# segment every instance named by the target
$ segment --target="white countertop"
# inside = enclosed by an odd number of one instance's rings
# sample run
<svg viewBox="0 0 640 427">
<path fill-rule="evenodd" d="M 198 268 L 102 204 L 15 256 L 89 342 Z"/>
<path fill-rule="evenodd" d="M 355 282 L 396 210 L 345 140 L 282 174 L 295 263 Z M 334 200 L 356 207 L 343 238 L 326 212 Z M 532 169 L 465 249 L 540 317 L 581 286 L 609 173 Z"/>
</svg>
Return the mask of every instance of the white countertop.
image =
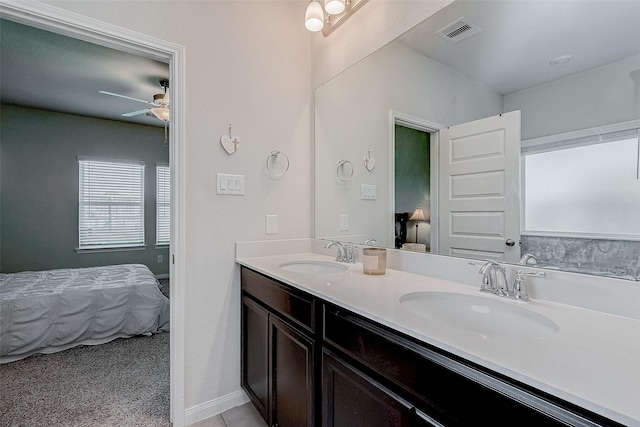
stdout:
<svg viewBox="0 0 640 427">
<path fill-rule="evenodd" d="M 344 264 L 349 269 L 341 273 L 325 274 L 290 273 L 278 267 L 283 262 L 306 260 L 333 261 L 332 257 L 309 252 L 283 255 L 236 259 L 238 263 L 420 340 L 445 350 L 626 425 L 640 427 L 640 321 L 623 317 L 551 302 L 532 300 L 529 304 L 479 293 L 480 277 L 477 288 L 455 282 L 389 269 L 381 276 L 364 275 L 361 264 Z M 497 299 L 511 304 L 520 305 L 549 318 L 560 326 L 559 332 L 543 338 L 519 338 L 484 335 L 429 321 L 409 311 L 398 302 L 403 294 L 417 291 L 445 291 Z"/>
</svg>

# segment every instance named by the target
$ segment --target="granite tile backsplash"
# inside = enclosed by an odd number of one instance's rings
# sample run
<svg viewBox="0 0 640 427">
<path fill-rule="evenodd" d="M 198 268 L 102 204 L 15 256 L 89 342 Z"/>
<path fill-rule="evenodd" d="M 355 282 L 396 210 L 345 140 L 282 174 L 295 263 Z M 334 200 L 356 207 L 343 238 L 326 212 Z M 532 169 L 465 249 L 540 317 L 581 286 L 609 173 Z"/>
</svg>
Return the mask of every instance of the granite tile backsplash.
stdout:
<svg viewBox="0 0 640 427">
<path fill-rule="evenodd" d="M 596 239 L 565 237 L 530 236 L 521 235 L 521 254 L 531 253 L 536 257 L 539 265 L 546 267 L 557 267 L 563 270 L 568 271 L 622 278 L 632 280 L 640 281 L 640 241 Z"/>
</svg>

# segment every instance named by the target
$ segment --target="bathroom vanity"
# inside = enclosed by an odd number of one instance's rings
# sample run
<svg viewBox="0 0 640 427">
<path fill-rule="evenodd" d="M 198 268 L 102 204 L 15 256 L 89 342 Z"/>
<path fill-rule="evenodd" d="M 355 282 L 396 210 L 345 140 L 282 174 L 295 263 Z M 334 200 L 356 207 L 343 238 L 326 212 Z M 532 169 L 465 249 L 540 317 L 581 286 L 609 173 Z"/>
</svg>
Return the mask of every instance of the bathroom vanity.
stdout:
<svg viewBox="0 0 640 427">
<path fill-rule="evenodd" d="M 392 270 L 378 277 L 363 275 L 361 264 L 340 264 L 332 271 L 332 257 L 311 253 L 245 258 L 236 260 L 241 265 L 242 299 L 242 386 L 269 426 L 412 426 L 511 425 L 521 422 L 527 425 L 640 425 L 638 370 L 638 343 L 629 341 L 640 332 L 640 322 L 558 304 L 539 302 L 504 302 L 548 322 L 539 327 L 528 327 L 524 318 L 521 330 L 510 325 L 483 333 L 473 329 L 482 325 L 482 320 L 468 326 L 447 323 L 416 311 L 414 299 L 435 296 L 442 307 L 458 297 L 478 310 L 493 310 L 493 295 L 483 295 L 468 285 Z M 602 333 L 608 328 L 625 328 L 626 340 Z M 281 267 L 291 262 L 300 263 L 294 272 Z M 602 329 L 584 330 L 599 323 Z"/>
</svg>

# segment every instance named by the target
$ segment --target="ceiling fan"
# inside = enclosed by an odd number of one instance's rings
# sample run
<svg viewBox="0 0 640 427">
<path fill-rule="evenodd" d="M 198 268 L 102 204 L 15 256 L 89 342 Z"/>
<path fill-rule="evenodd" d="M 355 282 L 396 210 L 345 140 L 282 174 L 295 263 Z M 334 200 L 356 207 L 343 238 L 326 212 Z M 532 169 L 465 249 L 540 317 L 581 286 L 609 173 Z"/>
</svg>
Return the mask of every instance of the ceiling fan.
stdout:
<svg viewBox="0 0 640 427">
<path fill-rule="evenodd" d="M 103 94 L 132 100 L 148 104 L 150 104 L 152 107 L 128 113 L 121 114 L 125 117 L 130 117 L 142 114 L 146 114 L 157 118 L 165 122 L 169 121 L 170 116 L 169 111 L 170 104 L 168 88 L 169 88 L 169 81 L 164 79 L 159 81 L 159 85 L 164 89 L 164 93 L 155 94 L 152 101 L 148 101 L 114 93 L 105 91 L 99 91 L 99 93 Z"/>
</svg>

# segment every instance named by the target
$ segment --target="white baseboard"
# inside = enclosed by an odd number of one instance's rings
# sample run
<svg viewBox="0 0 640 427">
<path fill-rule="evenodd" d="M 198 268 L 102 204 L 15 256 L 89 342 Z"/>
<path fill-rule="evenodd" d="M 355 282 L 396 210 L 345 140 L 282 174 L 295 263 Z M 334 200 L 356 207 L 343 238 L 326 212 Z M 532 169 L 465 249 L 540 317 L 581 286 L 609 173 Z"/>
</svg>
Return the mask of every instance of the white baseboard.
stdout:
<svg viewBox="0 0 640 427">
<path fill-rule="evenodd" d="M 185 409 L 185 425 L 189 425 L 206 419 L 222 413 L 230 409 L 243 404 L 249 402 L 249 398 L 243 390 L 239 390 L 210 401 Z"/>
</svg>

